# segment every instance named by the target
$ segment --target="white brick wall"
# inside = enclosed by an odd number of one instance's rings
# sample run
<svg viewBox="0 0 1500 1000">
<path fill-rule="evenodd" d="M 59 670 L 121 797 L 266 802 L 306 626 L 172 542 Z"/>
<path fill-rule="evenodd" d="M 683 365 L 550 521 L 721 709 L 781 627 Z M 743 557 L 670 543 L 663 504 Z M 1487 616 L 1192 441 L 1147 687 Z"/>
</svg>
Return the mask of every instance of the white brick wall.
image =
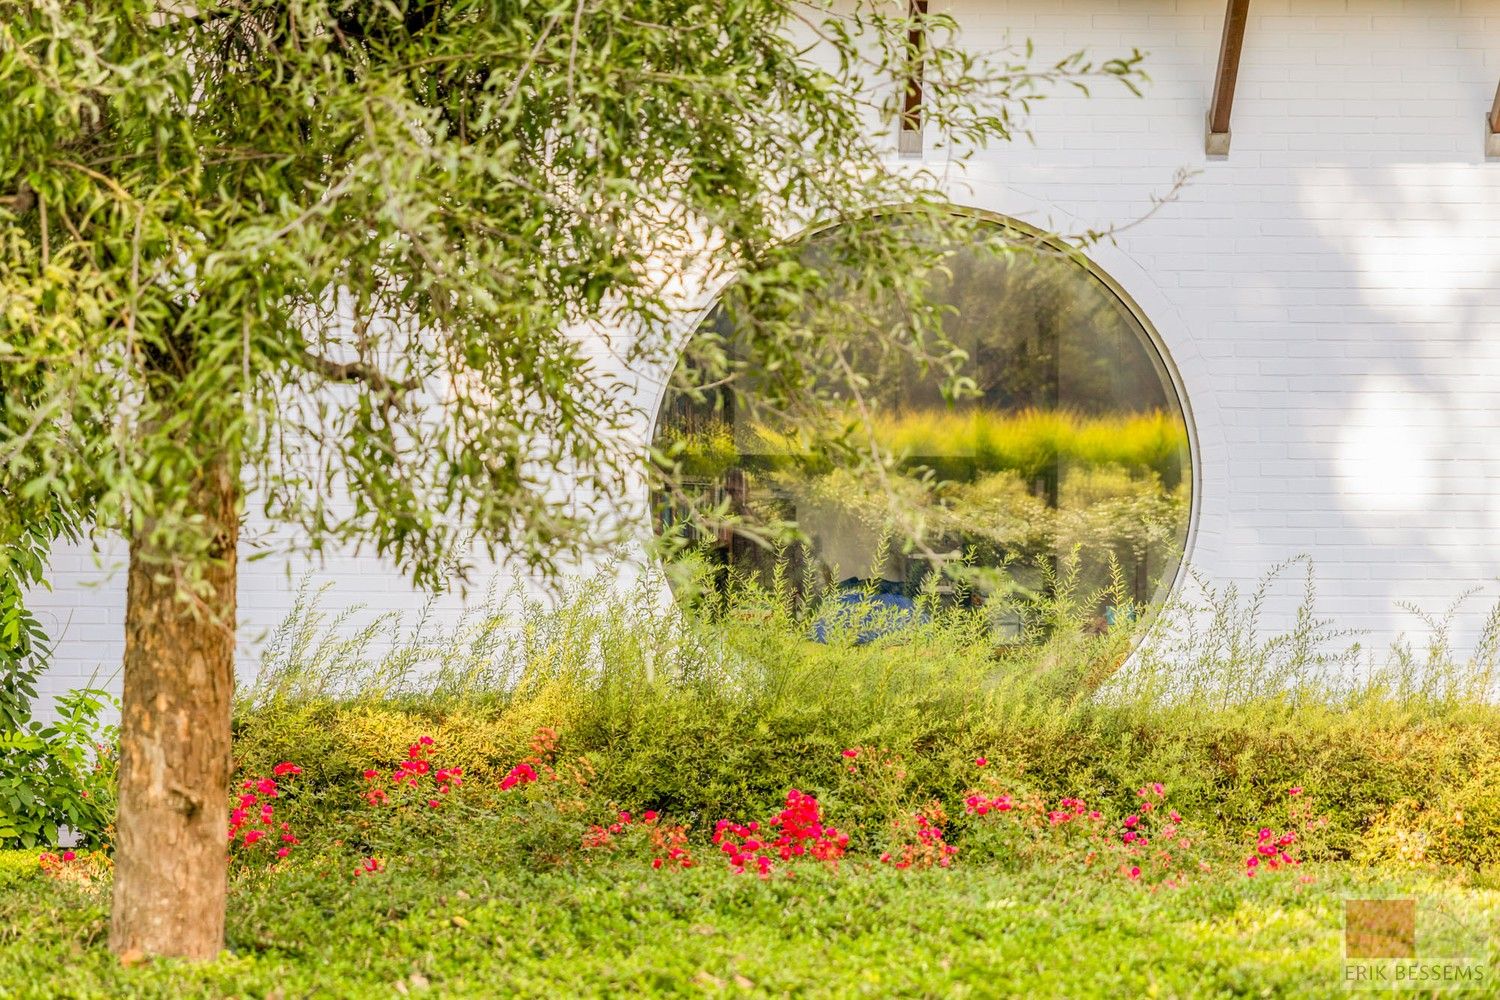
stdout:
<svg viewBox="0 0 1500 1000">
<path fill-rule="evenodd" d="M 1500 161 L 1484 161 L 1482 123 L 1500 77 L 1500 0 L 1252 0 L 1227 161 L 1204 159 L 1204 121 L 1225 5 L 1218 0 L 959 0 L 950 4 L 973 46 L 1031 37 L 1042 59 L 1082 47 L 1099 57 L 1146 49 L 1151 82 L 1140 100 L 1103 84 L 1090 99 L 1064 95 L 1039 103 L 1031 122 L 1036 140 L 990 150 L 964 176 L 949 175 L 956 199 L 1065 231 L 1135 220 L 1182 167 L 1200 170 L 1176 202 L 1092 254 L 1152 318 L 1177 367 L 1193 411 L 1202 466 L 1192 566 L 1211 581 L 1254 581 L 1271 564 L 1302 552 L 1312 557 L 1322 584 L 1322 607 L 1378 644 L 1416 624 L 1394 606 L 1403 599 L 1437 611 L 1470 586 L 1490 584 L 1500 571 L 1500 309 Z M 61 550 L 52 564 L 56 591 L 37 600 L 60 643 L 49 692 L 118 671 L 123 604 L 122 556 L 113 548 L 99 562 L 89 551 Z M 255 640 L 283 616 L 305 567 L 269 560 L 245 565 L 240 592 L 245 667 L 253 668 Z M 416 609 L 424 600 L 371 559 L 330 558 L 315 575 L 335 583 L 334 604 L 367 603 L 373 610 Z M 1474 629 L 1485 602 L 1475 601 L 1460 618 L 1460 642 Z"/>
</svg>

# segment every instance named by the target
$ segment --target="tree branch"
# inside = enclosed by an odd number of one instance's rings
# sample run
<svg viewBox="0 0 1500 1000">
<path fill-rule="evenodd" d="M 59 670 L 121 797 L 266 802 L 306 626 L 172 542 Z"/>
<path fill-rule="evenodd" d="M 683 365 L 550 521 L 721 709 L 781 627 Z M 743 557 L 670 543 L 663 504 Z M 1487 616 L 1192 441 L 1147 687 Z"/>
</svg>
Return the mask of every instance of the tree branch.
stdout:
<svg viewBox="0 0 1500 1000">
<path fill-rule="evenodd" d="M 391 395 L 415 391 L 419 386 L 418 382 L 411 380 L 393 380 L 373 366 L 360 362 L 338 362 L 307 351 L 302 356 L 304 367 L 330 381 L 346 383 L 364 383 L 379 392 Z"/>
</svg>

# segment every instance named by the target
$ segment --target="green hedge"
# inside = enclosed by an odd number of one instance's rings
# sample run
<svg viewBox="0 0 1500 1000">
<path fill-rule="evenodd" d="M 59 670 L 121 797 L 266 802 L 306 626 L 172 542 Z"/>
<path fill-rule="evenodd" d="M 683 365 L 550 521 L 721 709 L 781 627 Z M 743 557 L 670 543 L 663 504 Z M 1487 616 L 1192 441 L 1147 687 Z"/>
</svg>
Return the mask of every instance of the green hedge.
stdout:
<svg viewBox="0 0 1500 1000">
<path fill-rule="evenodd" d="M 526 754 L 538 726 L 559 730 L 561 758 L 588 758 L 595 790 L 632 811 L 655 809 L 704 833 L 716 820 L 764 817 L 795 787 L 820 794 L 832 821 L 872 839 L 899 813 L 936 796 L 949 806 L 954 835 L 964 832 L 958 799 L 979 781 L 974 759 L 987 757 L 985 777 L 1019 791 L 1083 798 L 1108 812 L 1129 811 L 1137 788 L 1156 781 L 1170 786 L 1174 804 L 1217 839 L 1235 843 L 1275 818 L 1295 785 L 1329 818 L 1325 848 L 1335 856 L 1372 861 L 1443 862 L 1482 867 L 1500 862 L 1500 726 L 1492 658 L 1461 660 L 1440 647 L 1420 657 L 1403 644 L 1381 665 L 1328 647 L 1341 635 L 1309 610 L 1289 636 L 1264 636 L 1256 618 L 1259 596 L 1210 595 L 1208 633 L 1195 635 L 1192 614 L 1129 616 L 1100 634 L 1085 627 L 1090 598 L 1065 593 L 1027 612 L 1027 644 L 997 651 L 982 613 L 952 609 L 867 646 L 835 634 L 827 645 L 808 640 L 814 608 L 796 611 L 774 594 L 749 594 L 691 616 L 640 595 L 617 595 L 606 580 L 587 583 L 554 608 L 534 606 L 467 625 L 466 630 L 374 658 L 358 643 L 329 644 L 317 613 L 282 631 L 263 675 L 236 712 L 236 751 L 242 771 L 264 774 L 281 759 L 297 761 L 320 809 L 353 808 L 365 768 L 394 766 L 417 736 L 434 736 L 442 764 L 463 766 L 472 781 L 493 783 Z M 899 761 L 900 785 L 878 796 L 851 787 L 841 750 L 874 747 Z"/>
<path fill-rule="evenodd" d="M 839 800 L 844 747 L 887 747 L 907 770 L 899 801 L 904 807 L 936 796 L 953 807 L 979 777 L 973 761 L 985 755 L 990 773 L 1006 775 L 1014 785 L 1052 797 L 1077 796 L 1107 808 L 1128 811 L 1135 788 L 1158 780 L 1170 786 L 1176 806 L 1219 839 L 1237 841 L 1275 816 L 1291 786 L 1299 786 L 1329 819 L 1328 844 L 1334 856 L 1381 862 L 1432 861 L 1479 866 L 1500 862 L 1500 713 L 1481 707 L 1439 718 L 1369 723 L 1357 715 L 1316 708 L 1274 710 L 1265 704 L 1214 713 L 1073 710 L 1052 726 L 1008 718 L 989 712 L 983 694 L 927 712 L 919 704 L 848 703 L 837 713 L 811 696 L 761 700 L 719 700 L 671 690 L 641 693 L 627 707 L 582 698 L 550 715 L 528 700 L 451 702 L 424 698 L 380 703 L 327 701 L 248 714 L 238 722 L 237 754 L 246 772 L 263 773 L 280 760 L 293 759 L 307 769 L 302 782 L 332 808 L 355 803 L 365 767 L 392 767 L 417 736 L 433 735 L 444 765 L 461 764 L 474 782 L 494 782 L 522 757 L 537 724 L 558 726 L 561 757 L 587 756 L 596 770 L 595 788 L 631 811 L 654 809 L 705 830 L 717 819 L 768 815 L 791 787 L 817 792 L 839 823 L 874 831 L 891 821 L 880 803 Z M 1430 845 L 1413 856 L 1414 842 Z"/>
</svg>

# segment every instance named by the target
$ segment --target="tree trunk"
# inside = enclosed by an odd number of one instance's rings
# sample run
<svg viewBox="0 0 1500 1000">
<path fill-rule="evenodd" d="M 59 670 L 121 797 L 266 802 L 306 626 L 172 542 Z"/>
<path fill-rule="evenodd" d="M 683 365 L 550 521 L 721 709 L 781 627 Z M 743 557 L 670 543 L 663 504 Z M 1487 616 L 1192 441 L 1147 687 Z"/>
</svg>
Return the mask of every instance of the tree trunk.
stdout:
<svg viewBox="0 0 1500 1000">
<path fill-rule="evenodd" d="M 209 559 L 196 586 L 174 578 L 169 552 L 153 547 L 145 532 L 130 538 L 114 887 L 110 947 L 123 957 L 167 955 L 206 960 L 215 957 L 223 947 L 227 865 L 228 788 L 231 769 L 230 725 L 236 622 L 236 549 L 238 533 L 238 472 L 225 457 L 207 460 L 189 498 L 193 510 L 203 516 L 214 536 Z"/>
</svg>

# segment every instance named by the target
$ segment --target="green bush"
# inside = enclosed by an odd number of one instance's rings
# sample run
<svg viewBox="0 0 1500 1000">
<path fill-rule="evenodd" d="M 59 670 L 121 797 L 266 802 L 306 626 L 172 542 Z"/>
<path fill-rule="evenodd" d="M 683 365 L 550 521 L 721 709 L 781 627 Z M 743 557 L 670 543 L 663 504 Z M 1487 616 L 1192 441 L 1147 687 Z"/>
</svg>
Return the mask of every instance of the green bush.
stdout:
<svg viewBox="0 0 1500 1000">
<path fill-rule="evenodd" d="M 76 690 L 58 698 L 55 708 L 59 720 L 45 724 L 36 720 L 20 731 L 0 731 L 0 846 L 32 847 L 57 843 L 60 827 L 66 826 L 86 845 L 106 840 L 113 820 L 115 771 L 110 730 L 100 724 L 100 716 L 109 700 L 105 691 Z"/>
<path fill-rule="evenodd" d="M 1288 787 L 1303 786 L 1330 818 L 1322 850 L 1327 856 L 1404 861 L 1390 832 L 1398 824 L 1431 825 L 1444 810 L 1463 809 L 1466 819 L 1425 860 L 1479 865 L 1500 836 L 1496 783 L 1474 777 L 1500 772 L 1500 714 L 1487 693 L 1494 676 L 1487 661 L 1437 656 L 1433 665 L 1398 649 L 1387 662 L 1355 669 L 1354 652 L 1333 648 L 1342 635 L 1307 609 L 1292 634 L 1265 637 L 1255 621 L 1263 595 L 1208 594 L 1209 615 L 1172 608 L 1093 635 L 1069 623 L 1065 606 L 1032 623 L 1033 643 L 996 652 L 981 615 L 935 608 L 927 621 L 864 646 L 838 634 L 826 646 L 806 639 L 817 607 L 797 611 L 770 595 L 748 595 L 688 616 L 641 593 L 618 595 L 599 579 L 583 585 L 552 609 L 530 604 L 518 620 L 502 615 L 469 621 L 457 636 L 409 640 L 382 657 L 369 654 L 377 635 L 332 644 L 313 601 L 283 629 L 257 685 L 237 712 L 237 755 L 252 773 L 289 758 L 303 764 L 312 801 L 351 804 L 366 767 L 390 768 L 419 735 L 435 736 L 446 764 L 463 766 L 473 782 L 493 783 L 523 757 L 538 726 L 557 727 L 560 758 L 587 760 L 594 795 L 629 811 L 657 810 L 705 834 L 716 820 L 763 818 L 779 806 L 789 786 L 817 793 L 832 820 L 867 848 L 885 839 L 892 824 L 935 797 L 954 808 L 976 783 L 975 757 L 987 756 L 991 771 L 1043 797 L 1077 796 L 1117 816 L 1132 808 L 1134 789 L 1158 781 L 1170 786 L 1173 801 L 1220 844 L 1240 844 L 1284 808 Z M 876 794 L 847 780 L 845 748 L 871 747 L 900 762 L 899 777 Z M 969 820 L 960 813 L 949 822 L 960 839 Z"/>
<path fill-rule="evenodd" d="M 10 850 L 0 849 L 0 887 L 37 878 L 41 875 L 38 859 L 38 852 L 34 850 Z"/>
<path fill-rule="evenodd" d="M 76 538 L 76 519 L 69 508 L 49 493 L 29 498 L 16 497 L 0 481 L 0 733 L 21 731 L 30 719 L 32 703 L 36 696 L 36 681 L 47 664 L 49 649 L 41 624 L 24 604 L 27 590 L 48 586 L 44 574 L 50 546 L 57 538 Z"/>
<path fill-rule="evenodd" d="M 926 461 L 945 456 L 965 456 L 981 474 L 1007 469 L 1025 480 L 1037 479 L 1060 466 L 1117 466 L 1136 472 L 1152 472 L 1172 490 L 1180 481 L 1188 445 L 1186 426 L 1176 417 L 1161 411 L 1104 416 L 1087 416 L 1067 410 L 1024 410 L 1013 412 L 972 408 L 880 411 L 863 421 L 882 451 L 903 459 Z M 731 427 L 717 422 L 690 434 L 671 426 L 664 430 L 664 444 L 691 475 L 716 475 L 745 461 Z M 766 454 L 804 457 L 796 437 L 758 424 L 747 429 L 751 450 Z"/>
<path fill-rule="evenodd" d="M 25 497 L 13 495 L 0 482 L 0 848 L 18 845 L 29 847 L 57 842 L 59 826 L 66 825 L 88 843 L 105 838 L 113 811 L 113 761 L 103 745 L 110 735 L 99 722 L 108 696 L 96 689 L 73 690 L 56 702 L 57 721 L 46 725 L 32 717 L 37 681 L 48 662 L 50 650 L 40 623 L 23 602 L 29 590 L 48 585 L 43 574 L 51 544 L 58 539 L 77 537 L 77 512 L 49 493 Z"/>
</svg>

